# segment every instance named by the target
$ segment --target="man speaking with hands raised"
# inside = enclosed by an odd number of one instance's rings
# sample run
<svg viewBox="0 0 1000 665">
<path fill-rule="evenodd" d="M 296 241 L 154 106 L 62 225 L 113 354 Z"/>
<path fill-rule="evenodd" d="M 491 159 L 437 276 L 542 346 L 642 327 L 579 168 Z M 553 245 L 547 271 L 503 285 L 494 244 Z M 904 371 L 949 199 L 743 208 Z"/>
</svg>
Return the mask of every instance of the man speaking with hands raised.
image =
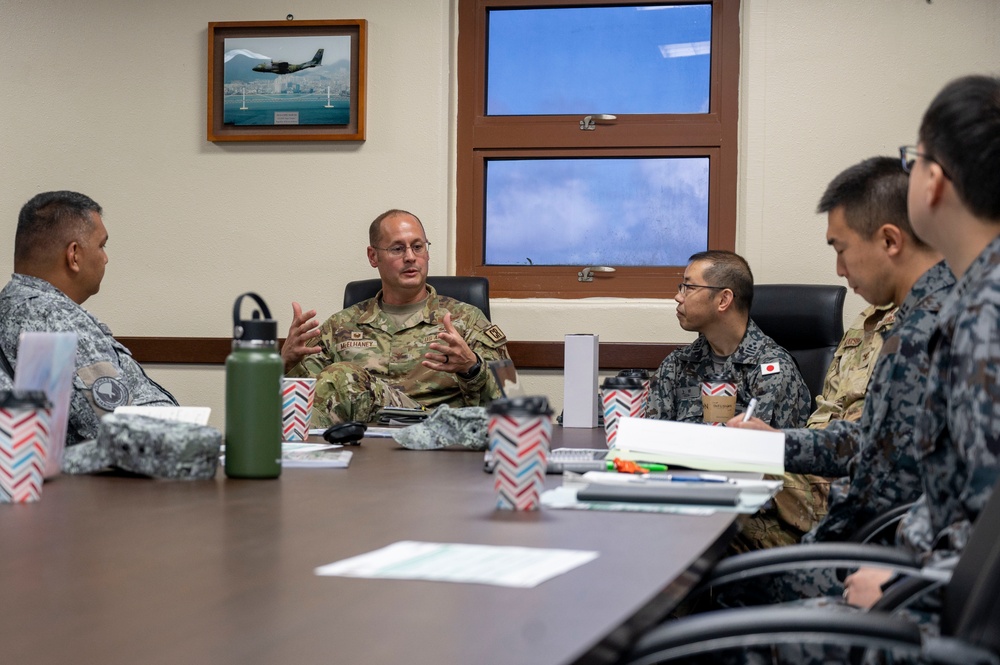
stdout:
<svg viewBox="0 0 1000 665">
<path fill-rule="evenodd" d="M 436 293 L 435 289 L 426 283 L 430 244 L 419 219 L 407 211 L 392 209 L 378 216 L 370 226 L 367 253 L 370 264 L 379 271 L 383 289 L 374 297 L 336 313 L 320 326 L 315 319 L 315 310 L 303 312 L 299 303 L 293 303 L 293 320 L 281 351 L 287 377 L 314 377 L 317 381 L 312 427 L 324 427 L 344 421 L 373 421 L 381 407 L 481 406 L 500 396 L 499 389 L 487 366 L 488 361 L 508 358 L 505 334 L 476 307 Z"/>
</svg>

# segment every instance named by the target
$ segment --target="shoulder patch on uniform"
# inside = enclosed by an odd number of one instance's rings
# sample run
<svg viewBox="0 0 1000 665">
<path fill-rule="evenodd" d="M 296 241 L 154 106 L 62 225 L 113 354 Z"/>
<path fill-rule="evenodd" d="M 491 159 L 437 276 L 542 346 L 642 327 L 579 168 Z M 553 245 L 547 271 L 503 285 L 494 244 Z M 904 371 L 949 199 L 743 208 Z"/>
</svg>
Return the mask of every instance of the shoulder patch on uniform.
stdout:
<svg viewBox="0 0 1000 665">
<path fill-rule="evenodd" d="M 780 372 L 780 364 L 777 360 L 772 362 L 762 363 L 760 366 L 761 374 L 766 376 L 767 375 L 778 373 Z"/>
<path fill-rule="evenodd" d="M 107 411 L 112 411 L 117 407 L 126 405 L 129 400 L 129 391 L 125 384 L 116 378 L 106 376 L 97 378 L 93 383 L 91 387 L 93 398 L 96 405 Z"/>
<path fill-rule="evenodd" d="M 495 324 L 484 330 L 484 334 L 488 337 L 495 342 L 502 342 L 506 341 L 506 336 L 503 332 L 499 327 L 499 326 Z"/>
</svg>

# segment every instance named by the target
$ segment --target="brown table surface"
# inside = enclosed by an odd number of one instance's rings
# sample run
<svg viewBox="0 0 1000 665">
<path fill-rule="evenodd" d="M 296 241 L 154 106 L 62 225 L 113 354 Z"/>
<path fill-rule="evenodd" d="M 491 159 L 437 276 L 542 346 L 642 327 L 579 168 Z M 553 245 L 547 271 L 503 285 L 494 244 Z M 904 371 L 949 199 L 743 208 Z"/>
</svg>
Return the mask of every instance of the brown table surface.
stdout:
<svg viewBox="0 0 1000 665">
<path fill-rule="evenodd" d="M 4 663 L 278 664 L 333 663 L 584 663 L 609 661 L 640 630 L 657 620 L 681 598 L 726 544 L 734 516 L 722 513 L 707 517 L 556 510 L 521 513 L 494 510 L 492 477 L 482 472 L 482 453 L 463 450 L 407 451 L 388 439 L 367 439 L 355 452 L 349 469 L 286 469 L 279 479 L 267 481 L 227 480 L 221 469 L 214 481 L 172 482 L 117 476 L 59 477 L 45 485 L 40 503 L 0 506 L 0 595 L 6 608 L 0 617 L 0 649 Z M 437 582 L 317 577 L 312 571 L 318 566 L 370 551 L 401 540 L 549 547 L 599 551 L 599 558 L 531 589 Z M 603 432 L 555 428 L 553 445 L 588 447 Z M 548 476 L 547 486 L 557 486 L 560 476 Z"/>
</svg>

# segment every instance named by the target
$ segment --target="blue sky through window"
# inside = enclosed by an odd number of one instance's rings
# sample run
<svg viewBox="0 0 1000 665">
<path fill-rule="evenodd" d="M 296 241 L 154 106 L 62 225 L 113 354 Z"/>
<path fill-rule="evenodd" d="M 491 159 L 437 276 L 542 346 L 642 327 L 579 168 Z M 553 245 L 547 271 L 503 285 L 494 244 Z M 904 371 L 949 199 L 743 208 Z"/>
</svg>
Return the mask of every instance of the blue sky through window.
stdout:
<svg viewBox="0 0 1000 665">
<path fill-rule="evenodd" d="M 709 107 L 711 12 L 710 5 L 687 5 L 683 6 L 615 7 L 491 10 L 489 16 L 487 115 L 708 113 Z"/>
<path fill-rule="evenodd" d="M 685 265 L 690 254 L 707 249 L 709 157 L 682 157 L 678 158 L 628 158 L 488 160 L 486 178 L 486 265 L 576 265 L 658 266 Z"/>
</svg>

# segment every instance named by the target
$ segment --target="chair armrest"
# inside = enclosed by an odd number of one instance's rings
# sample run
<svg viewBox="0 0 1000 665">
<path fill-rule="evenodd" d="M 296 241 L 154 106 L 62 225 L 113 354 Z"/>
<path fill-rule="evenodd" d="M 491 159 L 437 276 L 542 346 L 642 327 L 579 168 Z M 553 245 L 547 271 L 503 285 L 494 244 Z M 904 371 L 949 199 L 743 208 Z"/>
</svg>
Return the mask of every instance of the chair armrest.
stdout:
<svg viewBox="0 0 1000 665">
<path fill-rule="evenodd" d="M 806 609 L 799 607 L 769 607 L 725 610 L 690 616 L 665 623 L 653 629 L 640 638 L 623 661 L 631 665 L 644 665 L 736 647 L 812 642 L 843 644 L 849 646 L 919 650 L 921 643 L 920 629 L 914 624 L 904 619 L 881 614 L 845 612 L 822 608 Z"/>
<path fill-rule="evenodd" d="M 896 507 L 884 512 L 870 520 L 853 532 L 849 539 L 850 542 L 861 543 L 868 543 L 877 538 L 881 539 L 882 535 L 888 530 L 895 531 L 895 527 L 902 518 L 910 509 L 914 503 L 908 503 Z"/>
<path fill-rule="evenodd" d="M 754 577 L 796 569 L 837 568 L 856 568 L 864 566 L 875 566 L 886 567 L 900 573 L 913 574 L 921 572 L 921 564 L 913 554 L 908 551 L 892 547 L 847 543 L 818 543 L 775 548 L 751 552 L 727 558 L 718 563 L 694 593 L 697 594 L 711 588 Z"/>
</svg>

